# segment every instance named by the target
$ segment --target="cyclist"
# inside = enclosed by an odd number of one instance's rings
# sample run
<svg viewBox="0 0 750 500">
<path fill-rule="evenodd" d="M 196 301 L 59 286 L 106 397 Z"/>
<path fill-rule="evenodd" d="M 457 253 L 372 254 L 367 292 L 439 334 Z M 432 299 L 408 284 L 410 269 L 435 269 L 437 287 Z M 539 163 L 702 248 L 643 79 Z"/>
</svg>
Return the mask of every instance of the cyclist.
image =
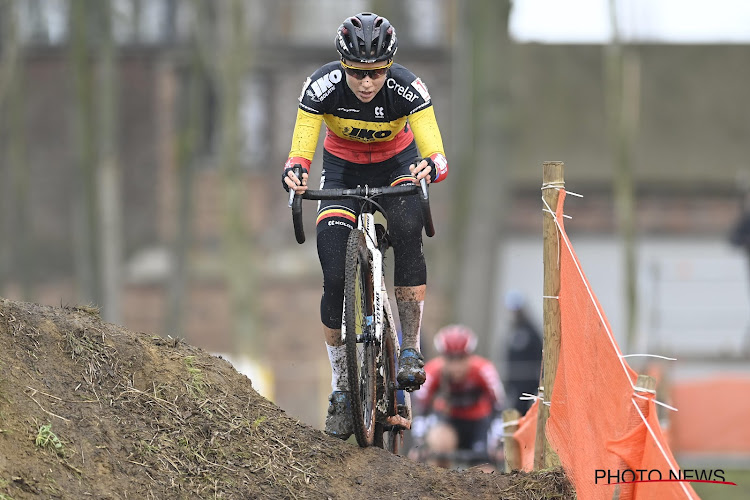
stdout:
<svg viewBox="0 0 750 500">
<path fill-rule="evenodd" d="M 384 186 L 417 181 L 438 182 L 446 178 L 448 167 L 430 96 L 424 82 L 405 67 L 392 62 L 398 46 L 395 29 L 386 18 L 366 11 L 343 20 L 333 41 L 341 59 L 323 65 L 307 79 L 301 92 L 290 152 L 285 165 L 282 178 L 284 188 L 300 193 L 307 189 L 309 171 L 323 121 L 327 128 L 324 144 L 321 188 L 351 188 L 359 185 Z M 323 290 L 320 309 L 327 349 L 332 369 L 332 390 L 325 427 L 327 434 L 346 439 L 352 434 L 351 404 L 341 332 L 345 250 L 348 234 L 356 226 L 357 200 L 341 200 L 320 202 L 317 217 L 317 248 L 323 274 Z M 426 283 L 426 267 L 422 247 L 422 222 L 417 195 L 384 199 L 380 202 L 388 217 L 391 246 L 394 250 L 394 289 L 403 336 L 397 380 L 404 387 L 417 388 L 425 381 L 424 360 L 418 348 Z M 292 170 L 296 164 L 303 168 L 299 179 Z"/>
<path fill-rule="evenodd" d="M 476 347 L 477 339 L 475 334 L 469 327 L 462 325 L 448 325 L 439 330 L 433 340 L 439 356 L 426 363 L 426 382 L 419 391 L 415 392 L 415 409 L 420 415 L 412 425 L 412 435 L 419 446 L 426 444 L 428 448 L 442 447 L 439 451 L 448 455 L 456 450 L 468 450 L 475 453 L 477 461 L 484 461 L 494 449 L 488 449 L 488 435 L 493 417 L 498 416 L 504 405 L 505 393 L 497 371 L 491 361 L 473 353 Z M 410 456 L 418 458 L 425 453 L 436 453 L 436 449 L 418 450 Z"/>
</svg>

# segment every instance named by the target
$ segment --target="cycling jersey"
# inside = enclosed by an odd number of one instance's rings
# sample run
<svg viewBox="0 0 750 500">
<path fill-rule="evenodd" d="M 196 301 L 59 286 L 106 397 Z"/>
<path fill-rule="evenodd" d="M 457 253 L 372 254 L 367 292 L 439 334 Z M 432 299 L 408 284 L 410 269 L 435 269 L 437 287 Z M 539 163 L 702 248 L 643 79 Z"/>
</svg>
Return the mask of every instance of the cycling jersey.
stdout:
<svg viewBox="0 0 750 500">
<path fill-rule="evenodd" d="M 425 364 L 426 381 L 419 391 L 414 392 L 418 402 L 423 409 L 431 407 L 437 412 L 445 414 L 451 418 L 467 420 L 477 420 L 485 418 L 491 415 L 495 407 L 499 407 L 504 401 L 504 390 L 496 369 L 490 361 L 477 355 L 471 355 L 468 361 L 469 365 L 468 371 L 464 379 L 459 381 L 448 381 L 443 373 L 445 361 L 442 357 L 434 358 Z"/>
<path fill-rule="evenodd" d="M 387 72 L 384 85 L 371 101 L 366 103 L 359 100 L 346 83 L 346 76 L 340 62 L 335 61 L 322 66 L 306 80 L 299 98 L 299 105 L 287 167 L 298 163 L 309 169 L 315 152 L 322 122 L 326 124 L 327 130 L 323 148 L 345 161 L 359 164 L 380 163 L 393 157 L 415 141 L 421 156 L 433 158 L 437 172 L 433 182 L 439 182 L 447 176 L 448 168 L 444 153 L 441 135 L 436 121 L 429 93 L 424 83 L 405 67 L 394 63 Z"/>
</svg>

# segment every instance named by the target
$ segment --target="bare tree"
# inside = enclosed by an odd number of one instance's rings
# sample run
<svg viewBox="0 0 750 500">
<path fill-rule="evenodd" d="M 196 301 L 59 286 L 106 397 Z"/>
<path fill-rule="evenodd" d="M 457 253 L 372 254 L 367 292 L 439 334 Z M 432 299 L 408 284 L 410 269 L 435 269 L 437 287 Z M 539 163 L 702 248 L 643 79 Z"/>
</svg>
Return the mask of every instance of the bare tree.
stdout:
<svg viewBox="0 0 750 500">
<path fill-rule="evenodd" d="M 638 129 L 640 102 L 640 57 L 636 47 L 623 44 L 618 24 L 617 7 L 617 0 L 610 0 L 610 25 L 613 33 L 611 43 L 604 46 L 605 74 L 605 98 L 612 157 L 615 171 L 613 188 L 617 221 L 617 230 L 623 246 L 625 287 L 626 336 L 625 351 L 634 347 L 638 314 L 637 307 L 637 269 L 635 203 L 635 186 L 633 170 L 633 152 Z"/>
<path fill-rule="evenodd" d="M 105 320 L 116 323 L 121 321 L 120 311 L 122 251 L 122 205 L 120 193 L 120 172 L 118 162 L 118 97 L 116 51 L 112 27 L 113 21 L 112 0 L 100 0 L 97 4 L 100 21 L 101 39 L 98 45 L 98 91 L 97 96 L 99 141 L 98 142 L 98 170 L 96 174 L 99 213 L 100 259 L 102 283 L 102 316 Z"/>
<path fill-rule="evenodd" d="M 168 284 L 168 301 L 165 331 L 183 331 L 182 319 L 184 314 L 189 272 L 188 251 L 192 241 L 192 222 L 193 210 L 192 195 L 198 148 L 202 126 L 205 116 L 205 94 L 208 80 L 207 65 L 203 44 L 210 38 L 206 33 L 213 25 L 208 4 L 198 0 L 192 3 L 192 23 L 188 45 L 188 64 L 187 73 L 179 95 L 179 108 L 182 112 L 179 117 L 176 156 L 177 180 L 177 225 L 172 247 L 172 254 L 174 258 L 174 268 Z"/>
<path fill-rule="evenodd" d="M 507 29 L 510 7 L 509 0 L 478 0 L 471 2 L 460 2 L 459 38 L 456 64 L 465 65 L 461 70 L 462 80 L 471 79 L 466 85 L 455 85 L 463 93 L 470 87 L 470 99 L 465 96 L 460 99 L 465 109 L 459 117 L 462 141 L 458 145 L 458 155 L 451 161 L 456 174 L 453 182 L 457 182 L 452 229 L 458 266 L 454 266 L 458 275 L 450 282 L 457 283 L 451 303 L 455 309 L 451 319 L 470 325 L 480 337 L 479 349 L 486 351 L 490 348 L 495 296 L 495 279 L 497 271 L 497 254 L 503 227 L 508 194 L 507 184 L 509 99 L 510 45 Z"/>
<path fill-rule="evenodd" d="M 71 0 L 69 12 L 70 60 L 75 92 L 72 107 L 72 113 L 76 140 L 74 161 L 77 167 L 77 177 L 74 184 L 76 190 L 74 202 L 73 240 L 74 260 L 76 275 L 77 296 L 79 300 L 97 303 L 101 297 L 100 288 L 98 253 L 96 247 L 99 224 L 98 219 L 96 188 L 96 122 L 94 114 L 94 82 L 90 48 L 88 43 L 90 22 L 88 11 L 89 2 L 85 0 Z"/>
<path fill-rule="evenodd" d="M 252 59 L 246 26 L 246 8 L 254 8 L 254 3 L 241 0 L 229 0 L 216 5 L 219 15 L 219 92 L 221 112 L 221 147 L 219 157 L 223 181 L 224 217 L 223 241 L 225 250 L 226 276 L 229 285 L 238 351 L 249 353 L 252 358 L 258 360 L 262 359 L 262 341 L 256 322 L 257 295 L 256 259 L 244 216 L 246 184 L 241 167 L 240 154 L 242 137 L 239 113 L 243 91 L 243 86 L 248 74 L 248 62 Z"/>
<path fill-rule="evenodd" d="M 0 105 L 7 129 L 6 155 L 8 170 L 8 182 L 3 182 L 4 190 L 3 221 L 2 271 L 0 279 L 7 277 L 11 267 L 20 283 L 22 296 L 26 301 L 32 298 L 32 262 L 30 193 L 30 176 L 27 158 L 27 143 L 24 117 L 25 111 L 24 72 L 22 57 L 22 52 L 17 30 L 17 3 L 13 0 L 5 0 L 2 4 L 2 64 L 0 68 Z"/>
</svg>

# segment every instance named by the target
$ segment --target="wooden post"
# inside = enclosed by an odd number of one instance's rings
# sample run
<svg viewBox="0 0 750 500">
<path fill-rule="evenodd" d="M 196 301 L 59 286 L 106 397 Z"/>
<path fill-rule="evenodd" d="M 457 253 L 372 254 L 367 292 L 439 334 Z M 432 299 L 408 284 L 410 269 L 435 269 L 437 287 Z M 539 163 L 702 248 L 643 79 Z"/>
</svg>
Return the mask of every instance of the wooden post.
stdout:
<svg viewBox="0 0 750 500">
<path fill-rule="evenodd" d="M 650 376 L 641 374 L 639 375 L 635 384 L 636 388 L 634 392 L 637 394 L 646 395 L 655 391 L 656 387 L 656 379 Z M 623 484 L 621 485 L 616 485 L 613 491 L 612 500 L 632 500 L 634 497 L 634 484 Z M 637 411 L 633 408 L 631 412 L 628 424 L 628 428 L 631 430 L 641 424 L 641 418 Z M 648 404 L 647 400 L 640 398 L 635 398 L 635 402 L 644 417 L 648 417 L 649 413 Z M 619 465 L 620 472 L 630 468 L 623 460 Z"/>
<path fill-rule="evenodd" d="M 521 416 L 521 412 L 514 408 L 503 410 L 502 415 L 504 425 L 503 432 L 503 446 L 505 465 L 505 472 L 508 473 L 514 470 L 520 470 L 522 466 L 519 446 L 513 434 L 518 428 L 518 420 Z"/>
<path fill-rule="evenodd" d="M 560 289 L 559 245 L 560 240 L 553 214 L 548 212 L 548 208 L 554 212 L 557 208 L 559 193 L 558 188 L 564 188 L 564 163 L 557 161 L 543 162 L 543 180 L 542 195 L 545 203 L 543 207 L 543 255 L 544 278 L 543 295 L 543 327 L 544 333 L 541 381 L 539 391 L 545 402 L 553 401 L 553 390 L 560 347 L 561 331 L 560 307 L 558 298 Z M 534 469 L 542 469 L 560 465 L 559 458 L 547 441 L 545 433 L 546 424 L 550 410 L 549 406 L 540 402 L 538 410 L 537 431 L 535 443 Z"/>
</svg>

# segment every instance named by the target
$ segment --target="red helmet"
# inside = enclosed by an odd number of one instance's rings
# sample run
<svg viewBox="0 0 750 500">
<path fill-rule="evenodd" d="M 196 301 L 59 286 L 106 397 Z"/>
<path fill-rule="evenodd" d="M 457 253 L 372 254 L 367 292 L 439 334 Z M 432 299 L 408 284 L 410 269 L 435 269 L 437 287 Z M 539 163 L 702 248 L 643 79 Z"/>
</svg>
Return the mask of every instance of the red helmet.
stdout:
<svg viewBox="0 0 750 500">
<path fill-rule="evenodd" d="M 462 325 L 455 324 L 443 327 L 437 333 L 434 338 L 434 343 L 438 352 L 443 355 L 464 355 L 473 353 L 477 344 L 477 339 L 475 334 L 469 327 Z"/>
</svg>

